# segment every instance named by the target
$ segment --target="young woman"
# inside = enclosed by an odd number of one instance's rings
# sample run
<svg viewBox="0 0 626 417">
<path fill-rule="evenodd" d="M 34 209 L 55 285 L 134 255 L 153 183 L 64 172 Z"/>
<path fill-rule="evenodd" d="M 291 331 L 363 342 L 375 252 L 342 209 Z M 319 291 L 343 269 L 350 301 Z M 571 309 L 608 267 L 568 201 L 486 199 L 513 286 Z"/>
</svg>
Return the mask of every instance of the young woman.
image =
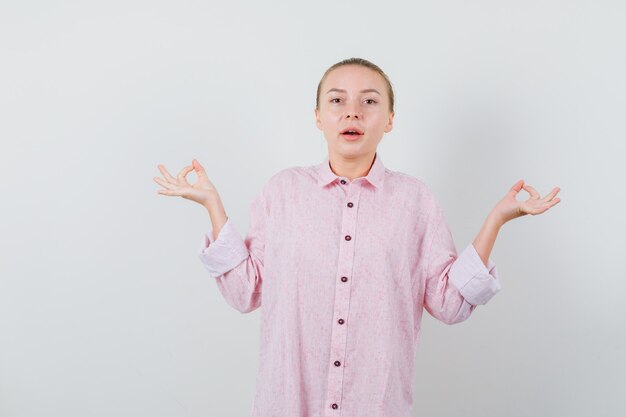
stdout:
<svg viewBox="0 0 626 417">
<path fill-rule="evenodd" d="M 315 119 L 328 144 L 328 156 L 318 165 L 286 168 L 273 175 L 252 201 L 250 227 L 244 240 L 226 214 L 218 192 L 197 159 L 173 178 L 162 165 L 157 166 L 165 178 L 153 178 L 162 187 L 161 194 L 186 198 L 204 206 L 210 214 L 212 229 L 204 235 L 198 255 L 227 302 L 243 314 L 261 307 L 260 359 L 252 417 L 408 417 L 412 415 L 413 366 L 423 309 L 439 320 L 451 324 L 466 320 L 477 306 L 488 302 L 501 288 L 495 264 L 489 257 L 498 232 L 505 222 L 527 214 L 541 214 L 559 202 L 557 186 L 544 198 L 520 179 L 492 209 L 474 241 L 458 255 L 442 210 L 428 187 L 417 178 L 385 168 L 377 148 L 384 134 L 392 130 L 394 111 L 394 93 L 385 72 L 368 60 L 353 58 L 339 62 L 328 69 L 318 84 Z M 515 199 L 522 188 L 530 194 L 530 199 L 520 202 Z M 194 184 L 188 183 L 185 176 L 194 169 L 199 180 Z"/>
</svg>

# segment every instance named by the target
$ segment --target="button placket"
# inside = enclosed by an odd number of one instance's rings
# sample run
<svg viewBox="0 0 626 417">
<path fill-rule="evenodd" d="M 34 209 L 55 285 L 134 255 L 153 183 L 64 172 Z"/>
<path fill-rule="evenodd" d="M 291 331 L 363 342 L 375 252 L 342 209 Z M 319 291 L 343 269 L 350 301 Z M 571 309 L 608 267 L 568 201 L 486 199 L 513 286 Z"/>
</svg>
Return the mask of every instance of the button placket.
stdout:
<svg viewBox="0 0 626 417">
<path fill-rule="evenodd" d="M 349 310 L 351 282 L 349 278 L 352 274 L 354 258 L 354 240 L 356 236 L 357 211 L 361 190 L 361 182 L 347 184 L 346 198 L 343 206 L 339 254 L 339 260 L 335 292 L 334 308 L 335 318 L 331 334 L 331 344 L 327 391 L 327 402 L 330 406 L 328 417 L 338 417 L 338 413 L 331 410 L 336 410 L 341 402 L 344 372 L 344 367 L 348 326 L 347 319 Z"/>
</svg>

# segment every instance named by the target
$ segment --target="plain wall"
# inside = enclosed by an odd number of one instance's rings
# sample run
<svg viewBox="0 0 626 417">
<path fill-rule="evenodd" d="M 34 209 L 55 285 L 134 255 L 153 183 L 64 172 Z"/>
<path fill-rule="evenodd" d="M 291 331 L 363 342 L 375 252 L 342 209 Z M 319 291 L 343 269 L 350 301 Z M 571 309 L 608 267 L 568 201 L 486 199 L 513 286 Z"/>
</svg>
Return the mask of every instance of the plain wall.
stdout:
<svg viewBox="0 0 626 417">
<path fill-rule="evenodd" d="M 377 148 L 387 168 L 421 178 L 432 188 L 443 207 L 459 251 L 474 239 L 487 214 L 517 180 L 523 179 L 544 195 L 558 185 L 562 202 L 542 215 L 517 218 L 502 227 L 491 255 L 501 275 L 502 290 L 467 321 L 450 327 L 425 314 L 415 373 L 415 416 L 549 417 L 616 416 L 624 413 L 626 325 L 624 255 L 626 68 L 626 6 L 621 1 L 391 1 L 239 2 L 130 0 L 93 2 L 4 1 L 0 6 L 0 198 L 0 417 L 181 416 L 249 416 L 258 364 L 260 309 L 245 316 L 228 306 L 196 255 L 210 221 L 206 210 L 192 201 L 156 194 L 159 162 L 174 174 L 197 157 L 220 192 L 227 212 L 242 235 L 247 232 L 251 199 L 272 174 L 286 167 L 317 164 L 326 157 L 326 142 L 314 123 L 315 89 L 325 69 L 346 57 L 363 57 L 379 65 L 390 76 L 396 92 L 396 123 Z"/>
</svg>

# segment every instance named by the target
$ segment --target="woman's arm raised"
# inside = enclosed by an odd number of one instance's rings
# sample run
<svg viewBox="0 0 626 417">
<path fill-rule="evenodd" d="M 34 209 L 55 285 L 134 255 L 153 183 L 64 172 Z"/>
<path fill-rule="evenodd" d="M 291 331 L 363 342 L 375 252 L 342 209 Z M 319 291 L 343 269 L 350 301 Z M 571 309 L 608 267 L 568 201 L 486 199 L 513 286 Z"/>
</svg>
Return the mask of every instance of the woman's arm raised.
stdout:
<svg viewBox="0 0 626 417">
<path fill-rule="evenodd" d="M 496 205 L 489 214 L 474 241 L 458 255 L 450 231 L 445 221 L 441 208 L 436 204 L 433 230 L 426 270 L 426 288 L 424 306 L 431 315 L 445 323 L 452 324 L 466 320 L 478 305 L 487 303 L 501 288 L 497 269 L 490 255 L 500 228 L 507 221 L 528 214 L 536 215 L 544 212 L 558 203 L 560 199 L 555 197 L 560 190 L 557 186 L 543 200 L 533 187 L 524 184 L 524 180 L 519 180 Z M 527 201 L 517 201 L 516 197 L 523 187 L 531 195 Z"/>
<path fill-rule="evenodd" d="M 175 179 L 162 165 L 158 166 L 166 180 L 155 177 L 154 180 L 166 189 L 158 190 L 160 194 L 183 197 L 201 204 L 209 213 L 212 226 L 211 231 L 203 236 L 202 245 L 197 253 L 210 275 L 216 279 L 217 285 L 228 304 L 242 313 L 250 312 L 261 306 L 261 293 L 266 212 L 264 194 L 260 193 L 253 202 L 250 210 L 251 220 L 248 234 L 244 240 L 226 214 L 219 195 L 200 164 L 194 159 L 191 166 L 184 167 Z M 194 184 L 189 184 L 185 177 L 191 170 L 195 170 L 199 180 Z"/>
<path fill-rule="evenodd" d="M 487 263 L 498 233 L 502 225 L 508 221 L 529 214 L 536 215 L 544 212 L 560 202 L 560 198 L 555 198 L 556 194 L 560 191 L 560 187 L 555 187 L 547 196 L 542 199 L 537 191 L 531 186 L 524 183 L 524 180 L 520 180 L 511 187 L 507 193 L 496 205 L 489 214 L 473 243 L 476 250 L 484 264 L 488 264 Z M 517 201 L 516 196 L 522 189 L 526 190 L 531 196 L 525 201 Z"/>
</svg>

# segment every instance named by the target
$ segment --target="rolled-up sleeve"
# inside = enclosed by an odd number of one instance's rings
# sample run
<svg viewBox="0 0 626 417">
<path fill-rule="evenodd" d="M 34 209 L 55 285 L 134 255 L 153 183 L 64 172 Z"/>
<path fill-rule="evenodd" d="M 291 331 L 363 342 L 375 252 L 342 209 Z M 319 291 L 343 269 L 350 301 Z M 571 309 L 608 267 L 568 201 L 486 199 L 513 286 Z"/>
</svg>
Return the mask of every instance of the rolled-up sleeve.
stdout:
<svg viewBox="0 0 626 417">
<path fill-rule="evenodd" d="M 213 231 L 212 226 L 204 235 L 199 249 L 198 254 L 210 276 L 215 278 L 220 276 L 234 268 L 247 258 L 249 253 L 244 241 L 230 218 L 227 218 L 216 239 L 213 238 Z"/>
<path fill-rule="evenodd" d="M 476 305 L 482 305 L 487 303 L 501 288 L 497 270 L 494 261 L 490 258 L 486 267 L 485 265 L 477 252 L 473 244 L 469 244 L 459 256 L 453 264 L 449 272 L 449 280 L 460 292 L 465 299 L 471 304 Z"/>
<path fill-rule="evenodd" d="M 425 269 L 425 284 L 424 307 L 432 316 L 445 323 L 452 324 L 466 320 L 477 306 L 488 302 L 501 288 L 497 270 L 493 260 L 489 259 L 487 267 L 483 262 L 471 243 L 458 256 L 452 235 L 440 207 L 436 206 L 431 231 L 430 240 Z"/>
</svg>

